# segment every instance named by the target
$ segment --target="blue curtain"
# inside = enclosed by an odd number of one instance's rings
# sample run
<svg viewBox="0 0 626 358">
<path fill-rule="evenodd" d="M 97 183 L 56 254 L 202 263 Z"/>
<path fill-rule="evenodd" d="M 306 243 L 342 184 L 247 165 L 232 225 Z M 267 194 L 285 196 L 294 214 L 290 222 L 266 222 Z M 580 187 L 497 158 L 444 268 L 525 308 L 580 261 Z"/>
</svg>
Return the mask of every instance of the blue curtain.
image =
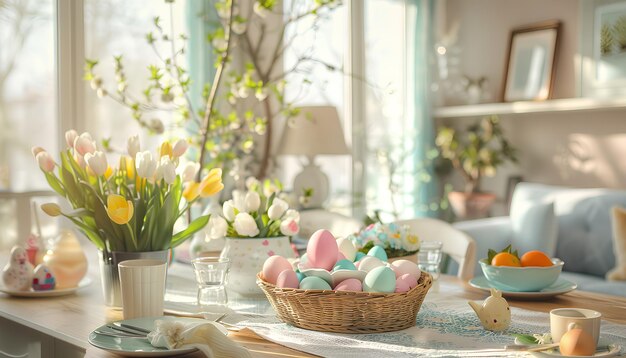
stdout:
<svg viewBox="0 0 626 358">
<path fill-rule="evenodd" d="M 414 36 L 408 43 L 409 49 L 413 46 L 412 51 L 412 63 L 414 67 L 411 72 L 413 79 L 412 83 L 413 89 L 408 93 L 413 96 L 413 100 L 408 102 L 410 107 L 408 112 L 414 120 L 415 136 L 412 140 L 414 146 L 413 165 L 417 172 L 409 181 L 408 185 L 412 186 L 417 200 L 414 207 L 415 216 L 420 217 L 427 216 L 436 218 L 439 214 L 439 185 L 434 172 L 433 158 L 432 154 L 435 147 L 435 126 L 431 108 L 430 87 L 431 80 L 429 76 L 431 67 L 429 59 L 433 50 L 434 18 L 435 4 L 434 0 L 407 0 L 407 27 L 408 33 Z"/>
</svg>

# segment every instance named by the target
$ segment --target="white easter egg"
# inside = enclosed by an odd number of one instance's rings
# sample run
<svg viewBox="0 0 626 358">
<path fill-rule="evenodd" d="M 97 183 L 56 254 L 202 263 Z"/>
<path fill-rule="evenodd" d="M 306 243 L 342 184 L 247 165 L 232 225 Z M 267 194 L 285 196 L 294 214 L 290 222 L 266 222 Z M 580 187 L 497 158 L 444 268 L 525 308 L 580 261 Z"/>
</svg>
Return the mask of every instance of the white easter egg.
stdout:
<svg viewBox="0 0 626 358">
<path fill-rule="evenodd" d="M 337 239 L 337 245 L 339 249 L 339 250 L 345 257 L 347 259 L 351 261 L 354 261 L 356 256 L 357 250 L 353 243 L 349 239 L 345 238 L 341 238 Z"/>
<path fill-rule="evenodd" d="M 376 257 L 372 256 L 366 256 L 359 261 L 359 264 L 358 269 L 364 271 L 368 272 L 378 267 L 384 266 L 384 264 L 381 260 Z"/>
</svg>

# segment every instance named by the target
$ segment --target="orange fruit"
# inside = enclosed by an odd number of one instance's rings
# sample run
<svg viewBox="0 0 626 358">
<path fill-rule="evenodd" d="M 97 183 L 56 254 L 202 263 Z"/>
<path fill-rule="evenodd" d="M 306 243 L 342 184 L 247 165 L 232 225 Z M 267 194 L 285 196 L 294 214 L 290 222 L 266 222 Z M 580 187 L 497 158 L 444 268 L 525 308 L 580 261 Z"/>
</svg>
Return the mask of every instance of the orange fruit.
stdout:
<svg viewBox="0 0 626 358">
<path fill-rule="evenodd" d="M 508 266 L 519 267 L 521 266 L 520 261 L 516 256 L 510 253 L 505 252 L 501 252 L 494 256 L 491 262 L 491 265 L 496 266 Z"/>
<path fill-rule="evenodd" d="M 529 266 L 540 267 L 545 267 L 552 266 L 553 264 L 549 257 L 541 251 L 535 250 L 534 251 L 530 251 L 524 254 L 521 258 L 521 266 L 525 267 Z"/>
</svg>

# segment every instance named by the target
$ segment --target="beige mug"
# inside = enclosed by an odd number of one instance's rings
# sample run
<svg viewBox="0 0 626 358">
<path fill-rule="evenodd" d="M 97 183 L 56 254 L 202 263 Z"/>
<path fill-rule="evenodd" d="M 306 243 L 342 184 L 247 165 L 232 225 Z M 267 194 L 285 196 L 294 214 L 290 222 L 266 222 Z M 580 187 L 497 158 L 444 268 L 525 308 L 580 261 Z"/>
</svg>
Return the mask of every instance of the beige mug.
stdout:
<svg viewBox="0 0 626 358">
<path fill-rule="evenodd" d="M 130 260 L 123 261 L 118 264 L 122 301 L 123 315 L 124 319 L 161 316 L 163 315 L 164 300 L 166 276 L 166 262 L 158 260 L 142 259 Z"/>
<path fill-rule="evenodd" d="M 592 336 L 597 347 L 600 334 L 601 318 L 601 313 L 593 310 L 578 308 L 559 308 L 550 311 L 550 325 L 552 340 L 553 342 L 558 343 L 563 335 L 572 328 L 579 328 L 588 333 Z"/>
</svg>

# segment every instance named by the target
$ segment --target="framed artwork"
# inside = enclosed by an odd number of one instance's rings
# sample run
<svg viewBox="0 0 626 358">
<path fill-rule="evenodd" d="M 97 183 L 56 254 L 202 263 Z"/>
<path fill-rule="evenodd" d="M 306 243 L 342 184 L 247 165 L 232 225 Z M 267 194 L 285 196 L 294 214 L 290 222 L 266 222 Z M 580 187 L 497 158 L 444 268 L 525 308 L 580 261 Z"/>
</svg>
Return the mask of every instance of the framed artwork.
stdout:
<svg viewBox="0 0 626 358">
<path fill-rule="evenodd" d="M 581 96 L 605 98 L 626 95 L 626 1 L 605 0 L 581 1 L 582 24 L 581 29 Z"/>
<path fill-rule="evenodd" d="M 551 98 L 558 42 L 561 22 L 553 20 L 513 29 L 511 33 L 504 81 L 503 102 L 526 100 L 543 100 Z"/>
</svg>

